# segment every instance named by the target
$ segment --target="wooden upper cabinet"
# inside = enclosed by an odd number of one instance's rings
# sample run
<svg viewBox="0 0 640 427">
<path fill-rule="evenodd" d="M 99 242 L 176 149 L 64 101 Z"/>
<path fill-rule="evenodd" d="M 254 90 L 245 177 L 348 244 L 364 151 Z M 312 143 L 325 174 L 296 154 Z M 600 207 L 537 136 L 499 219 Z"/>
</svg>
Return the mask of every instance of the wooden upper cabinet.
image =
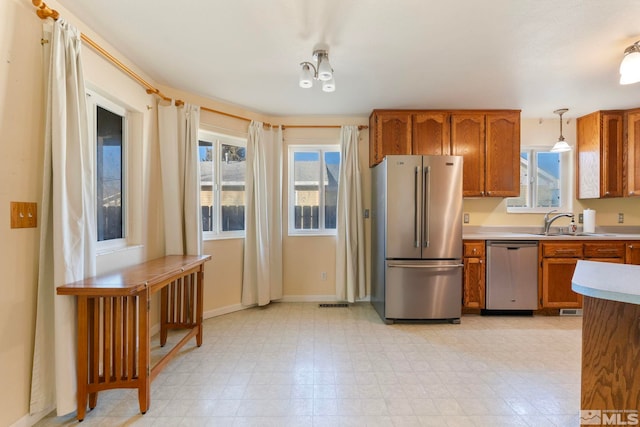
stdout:
<svg viewBox="0 0 640 427">
<path fill-rule="evenodd" d="M 520 195 L 520 113 L 497 113 L 486 115 L 486 154 L 485 191 L 487 196 L 508 197 L 516 197 Z"/>
<path fill-rule="evenodd" d="M 485 114 L 461 113 L 455 113 L 451 115 L 451 155 L 458 155 L 463 157 L 463 196 L 468 197 L 477 197 L 485 195 Z"/>
<path fill-rule="evenodd" d="M 627 111 L 626 116 L 627 145 L 626 143 L 626 165 L 623 184 L 626 185 L 625 195 L 630 196 L 640 196 L 640 109 Z"/>
<path fill-rule="evenodd" d="M 374 110 L 370 117 L 370 134 L 369 163 L 371 168 L 382 161 L 386 155 L 399 154 L 441 155 L 458 155 L 463 157 L 463 196 L 468 197 L 481 197 L 485 196 L 504 197 L 518 196 L 520 189 L 520 111 L 514 110 Z"/>
<path fill-rule="evenodd" d="M 624 111 L 598 111 L 577 119 L 576 179 L 577 195 L 578 199 L 619 197 L 623 196 L 623 150 L 624 144 L 623 137 Z"/>
<path fill-rule="evenodd" d="M 412 114 L 412 150 L 413 154 L 429 155 L 450 155 L 450 130 L 449 113 L 445 112 L 421 112 Z"/>
<path fill-rule="evenodd" d="M 370 167 L 380 163 L 386 155 L 401 154 L 412 154 L 412 150 L 411 143 L 412 139 L 411 118 L 410 114 L 402 112 L 373 112 L 370 118 Z"/>
</svg>

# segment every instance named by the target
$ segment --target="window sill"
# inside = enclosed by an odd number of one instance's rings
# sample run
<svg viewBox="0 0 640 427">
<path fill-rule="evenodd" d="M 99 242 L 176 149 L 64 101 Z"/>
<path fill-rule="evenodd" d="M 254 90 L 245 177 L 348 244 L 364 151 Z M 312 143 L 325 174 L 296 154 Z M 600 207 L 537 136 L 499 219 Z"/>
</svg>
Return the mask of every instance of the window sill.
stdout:
<svg viewBox="0 0 640 427">
<path fill-rule="evenodd" d="M 310 232 L 306 233 L 302 232 L 297 232 L 295 233 L 290 233 L 289 232 L 288 237 L 334 237 L 338 234 L 335 232 Z"/>
<path fill-rule="evenodd" d="M 233 234 L 229 235 L 221 235 L 203 236 L 203 242 L 211 241 L 224 240 L 235 240 L 233 239 L 243 240 L 245 239 L 245 235 Z"/>
<path fill-rule="evenodd" d="M 96 251 L 96 255 L 97 257 L 111 254 L 116 253 L 139 249 L 143 247 L 143 245 L 139 244 L 135 244 L 137 245 L 130 245 L 119 247 L 108 248 L 102 249 Z"/>
</svg>

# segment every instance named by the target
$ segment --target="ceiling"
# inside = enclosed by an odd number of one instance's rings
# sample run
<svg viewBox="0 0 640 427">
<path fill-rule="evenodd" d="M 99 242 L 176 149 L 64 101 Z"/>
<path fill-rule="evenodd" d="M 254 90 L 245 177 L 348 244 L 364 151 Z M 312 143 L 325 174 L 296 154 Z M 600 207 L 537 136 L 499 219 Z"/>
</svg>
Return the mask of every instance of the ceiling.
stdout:
<svg viewBox="0 0 640 427">
<path fill-rule="evenodd" d="M 368 116 L 373 108 L 467 109 L 521 109 L 523 118 L 554 118 L 553 109 L 570 108 L 565 117 L 577 117 L 595 110 L 640 107 L 640 84 L 624 86 L 618 85 L 618 68 L 625 48 L 640 38 L 640 1 L 636 0 L 315 0 L 112 0 L 105 2 L 78 0 L 60 0 L 60 3 L 160 84 L 275 116 L 337 115 Z M 314 47 L 321 42 L 328 45 L 336 82 L 335 93 L 323 93 L 319 84 L 308 90 L 298 87 L 299 62 L 311 60 Z"/>
</svg>

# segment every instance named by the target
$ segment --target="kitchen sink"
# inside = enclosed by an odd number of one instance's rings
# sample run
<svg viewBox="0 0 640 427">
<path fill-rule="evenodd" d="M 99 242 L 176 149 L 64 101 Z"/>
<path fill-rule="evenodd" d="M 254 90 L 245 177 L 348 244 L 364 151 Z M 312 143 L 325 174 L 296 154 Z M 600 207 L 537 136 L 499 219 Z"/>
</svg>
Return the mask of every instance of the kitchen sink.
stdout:
<svg viewBox="0 0 640 427">
<path fill-rule="evenodd" d="M 559 236 L 564 237 L 598 237 L 615 236 L 614 234 L 602 233 L 578 233 L 574 234 L 562 233 L 551 233 L 547 234 L 543 233 L 523 233 L 536 236 L 544 236 L 555 237 Z"/>
</svg>

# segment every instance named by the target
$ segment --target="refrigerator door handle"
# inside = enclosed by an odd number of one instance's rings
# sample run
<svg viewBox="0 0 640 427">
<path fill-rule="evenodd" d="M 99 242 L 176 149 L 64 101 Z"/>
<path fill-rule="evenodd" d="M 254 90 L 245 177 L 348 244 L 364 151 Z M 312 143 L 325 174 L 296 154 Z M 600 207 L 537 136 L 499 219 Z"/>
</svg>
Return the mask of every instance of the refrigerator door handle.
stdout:
<svg viewBox="0 0 640 427">
<path fill-rule="evenodd" d="M 430 185 L 431 181 L 430 176 L 430 171 L 431 167 L 429 166 L 424 168 L 423 181 L 423 226 L 423 237 L 424 247 L 429 247 L 429 236 L 430 232 L 429 228 L 430 224 L 430 210 L 431 206 L 430 199 Z"/>
<path fill-rule="evenodd" d="M 414 179 L 414 247 L 419 249 L 420 245 L 420 241 L 419 218 L 419 197 L 418 199 L 419 185 L 418 180 L 420 167 L 416 166 L 415 170 Z"/>
<path fill-rule="evenodd" d="M 414 264 L 400 264 L 388 263 L 388 267 L 407 268 L 419 268 L 430 269 L 453 268 L 460 268 L 464 267 L 464 264 L 459 264 L 437 265 Z"/>
</svg>

